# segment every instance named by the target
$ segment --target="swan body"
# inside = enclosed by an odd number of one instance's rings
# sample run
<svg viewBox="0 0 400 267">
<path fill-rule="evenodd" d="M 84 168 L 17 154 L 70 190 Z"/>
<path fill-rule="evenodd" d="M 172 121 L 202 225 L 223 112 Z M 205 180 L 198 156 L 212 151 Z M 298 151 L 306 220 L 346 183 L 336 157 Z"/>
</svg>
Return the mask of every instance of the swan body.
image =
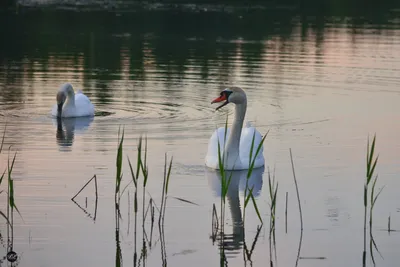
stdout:
<svg viewBox="0 0 400 267">
<path fill-rule="evenodd" d="M 224 170 L 244 170 L 249 169 L 251 165 L 250 160 L 250 153 L 251 151 L 251 161 L 255 158 L 253 168 L 258 168 L 264 166 L 265 162 L 263 154 L 263 144 L 261 147 L 256 157 L 258 147 L 262 141 L 262 136 L 258 130 L 249 124 L 243 128 L 243 123 L 247 107 L 247 100 L 245 92 L 240 87 L 231 87 L 233 88 L 228 88 L 221 92 L 220 97 L 216 98 L 212 103 L 226 101 L 216 109 L 218 109 L 230 103 L 235 103 L 235 111 L 234 120 L 231 128 L 227 128 L 226 134 L 223 126 L 214 131 L 209 141 L 208 150 L 205 161 L 206 166 L 215 169 L 219 169 L 218 142 L 219 140 L 220 153 L 224 163 Z M 254 137 L 253 149 L 251 150 L 253 138 Z"/>
<path fill-rule="evenodd" d="M 74 91 L 73 86 L 69 83 L 64 83 L 59 89 L 57 95 L 57 104 L 54 105 L 51 114 L 56 117 L 79 117 L 94 116 L 94 107 L 89 98 L 80 90 L 76 92 Z"/>
</svg>

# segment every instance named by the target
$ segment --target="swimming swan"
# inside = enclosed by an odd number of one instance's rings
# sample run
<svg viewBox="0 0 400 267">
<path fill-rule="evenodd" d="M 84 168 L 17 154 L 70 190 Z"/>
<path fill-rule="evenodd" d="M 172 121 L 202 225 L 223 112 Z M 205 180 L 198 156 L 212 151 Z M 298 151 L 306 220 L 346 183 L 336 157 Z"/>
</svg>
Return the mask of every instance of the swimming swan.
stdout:
<svg viewBox="0 0 400 267">
<path fill-rule="evenodd" d="M 51 114 L 57 117 L 77 117 L 94 116 L 94 107 L 93 105 L 87 96 L 83 94 L 81 90 L 79 90 L 75 93 L 73 86 L 69 83 L 64 83 L 59 89 L 57 93 L 57 104 L 54 105 Z"/>
<path fill-rule="evenodd" d="M 211 104 L 224 101 L 226 101 L 215 109 L 217 110 L 230 103 L 234 103 L 235 107 L 234 120 L 231 128 L 227 128 L 226 139 L 227 141 L 225 146 L 225 128 L 221 127 L 214 131 L 209 141 L 207 154 L 205 160 L 206 167 L 207 166 L 214 169 L 219 169 L 218 154 L 218 139 L 220 143 L 221 156 L 223 154 L 224 166 L 224 170 L 242 170 L 249 169 L 249 157 L 251 149 L 253 136 L 254 134 L 254 143 L 251 157 L 254 158 L 257 148 L 262 140 L 262 137 L 260 133 L 256 128 L 249 125 L 242 129 L 247 107 L 247 98 L 244 90 L 238 87 L 230 87 L 232 88 L 227 88 L 221 92 L 219 97 L 213 100 Z M 264 166 L 263 146 L 262 146 L 254 162 L 254 168 L 258 168 Z"/>
</svg>

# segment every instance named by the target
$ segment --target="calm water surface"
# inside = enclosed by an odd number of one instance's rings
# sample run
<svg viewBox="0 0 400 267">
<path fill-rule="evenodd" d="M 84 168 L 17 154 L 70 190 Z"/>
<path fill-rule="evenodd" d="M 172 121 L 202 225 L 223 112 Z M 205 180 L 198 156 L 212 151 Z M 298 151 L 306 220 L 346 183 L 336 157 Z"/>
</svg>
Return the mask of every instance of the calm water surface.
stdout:
<svg viewBox="0 0 400 267">
<path fill-rule="evenodd" d="M 17 11 L 2 11 L 1 19 L 3 40 L 0 44 L 0 112 L 1 132 L 7 122 L 5 148 L 0 157 L 1 171 L 7 167 L 7 148 L 18 152 L 14 170 L 16 202 L 24 220 L 15 214 L 14 249 L 19 255 L 19 266 L 112 266 L 116 264 L 116 246 L 114 202 L 115 161 L 119 126 L 125 126 L 124 167 L 124 187 L 131 180 L 126 155 L 135 162 L 138 138 L 142 133 L 148 136 L 149 193 L 160 206 L 165 152 L 173 159 L 169 195 L 190 200 L 198 205 L 192 205 L 169 197 L 165 220 L 165 252 L 169 266 L 218 266 L 220 248 L 210 239 L 213 202 L 219 207 L 220 186 L 218 176 L 205 168 L 204 161 L 209 138 L 216 126 L 222 126 L 227 113 L 231 124 L 233 105 L 217 112 L 210 102 L 225 86 L 236 85 L 246 89 L 248 100 L 246 120 L 252 122 L 262 134 L 269 132 L 265 145 L 266 169 L 254 172 L 252 182 L 264 225 L 260 232 L 251 258 L 253 266 L 266 266 L 270 259 L 268 234 L 269 206 L 267 167 L 274 171 L 279 183 L 276 232 L 277 252 L 273 259 L 276 266 L 296 266 L 301 228 L 288 148 L 292 149 L 299 186 L 304 220 L 304 229 L 298 266 L 361 266 L 363 246 L 363 187 L 367 138 L 376 132 L 379 157 L 377 189 L 385 186 L 375 206 L 373 233 L 381 255 L 375 251 L 377 266 L 395 266 L 398 262 L 400 245 L 398 232 L 387 233 L 387 219 L 390 214 L 393 229 L 400 229 L 398 193 L 400 166 L 400 104 L 400 30 L 399 9 L 378 10 L 374 16 L 361 13 L 331 13 L 285 9 L 247 10 L 243 9 L 179 11 L 175 10 L 134 11 L 129 9 L 117 9 L 113 11 L 83 10 L 70 6 L 59 8 L 21 8 Z M 226 236 L 228 266 L 244 266 L 242 225 L 244 173 L 235 173 L 228 194 Z M 64 120 L 60 126 L 50 115 L 58 87 L 65 82 L 70 82 L 89 96 L 96 107 L 97 116 L 92 119 Z M 123 264 L 130 266 L 133 261 L 133 187 L 131 183 L 121 199 L 120 244 Z M 149 266 L 162 266 L 160 235 L 156 227 L 146 262 Z M 246 247 L 251 247 L 260 221 L 251 206 L 246 212 Z M 89 185 L 75 200 L 86 212 L 69 199 L 96 173 L 99 195 L 96 217 L 93 185 Z M 0 227 L 1 256 L 7 252 L 7 232 L 5 222 Z M 288 230 L 285 234 L 285 195 L 288 191 Z M 368 251 L 367 264 L 372 265 Z M 7 202 L 3 191 L 2 204 Z M 140 253 L 141 236 L 137 246 Z M 5 212 L 6 203 L 0 209 Z"/>
</svg>

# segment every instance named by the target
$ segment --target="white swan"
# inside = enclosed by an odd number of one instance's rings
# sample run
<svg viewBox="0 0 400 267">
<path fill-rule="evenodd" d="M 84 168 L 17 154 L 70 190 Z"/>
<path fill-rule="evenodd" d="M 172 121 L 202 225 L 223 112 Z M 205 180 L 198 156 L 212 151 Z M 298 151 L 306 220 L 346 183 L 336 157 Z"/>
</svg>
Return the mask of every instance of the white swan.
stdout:
<svg viewBox="0 0 400 267">
<path fill-rule="evenodd" d="M 224 165 L 224 170 L 242 170 L 249 169 L 249 158 L 254 134 L 254 144 L 251 158 L 253 159 L 256 153 L 257 148 L 262 140 L 262 136 L 256 128 L 251 126 L 247 126 L 243 128 L 243 123 L 247 107 L 247 98 L 244 90 L 238 87 L 232 87 L 226 89 L 221 92 L 219 97 L 212 101 L 211 103 L 215 103 L 225 101 L 222 105 L 216 108 L 216 111 L 229 103 L 234 103 L 235 107 L 234 120 L 231 128 L 227 128 L 226 139 L 227 141 L 225 146 L 225 127 L 220 127 L 214 132 L 209 141 L 208 150 L 205 161 L 206 166 L 215 169 L 219 169 L 218 152 L 218 140 L 219 138 L 221 155 L 223 155 Z M 263 146 L 262 146 L 254 162 L 254 168 L 258 168 L 264 166 Z"/>
<path fill-rule="evenodd" d="M 59 88 L 56 99 L 57 99 L 57 104 L 54 105 L 51 114 L 57 117 L 77 117 L 94 116 L 94 107 L 93 105 L 87 96 L 83 94 L 81 90 L 79 90 L 75 93 L 73 86 L 69 83 L 65 83 Z"/>
</svg>

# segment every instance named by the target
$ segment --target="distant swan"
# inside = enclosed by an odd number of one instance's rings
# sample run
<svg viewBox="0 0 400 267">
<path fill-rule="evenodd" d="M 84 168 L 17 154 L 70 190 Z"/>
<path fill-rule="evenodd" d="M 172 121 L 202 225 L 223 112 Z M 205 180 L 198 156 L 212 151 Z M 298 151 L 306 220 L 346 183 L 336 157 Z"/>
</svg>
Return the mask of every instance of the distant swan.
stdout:
<svg viewBox="0 0 400 267">
<path fill-rule="evenodd" d="M 247 106 L 247 98 L 244 90 L 238 87 L 232 87 L 226 89 L 221 92 L 219 97 L 212 101 L 211 103 L 215 103 L 225 101 L 222 105 L 216 108 L 216 111 L 229 103 L 235 103 L 235 111 L 234 120 L 231 128 L 227 128 L 226 137 L 227 141 L 225 146 L 225 127 L 221 127 L 214 131 L 209 141 L 208 150 L 205 161 L 206 166 L 215 169 L 219 169 L 218 154 L 218 138 L 220 143 L 221 155 L 224 155 L 224 170 L 242 170 L 249 169 L 249 158 L 253 136 L 255 132 L 254 144 L 252 154 L 252 158 L 254 158 L 257 149 L 262 139 L 260 132 L 255 127 L 249 126 L 242 128 Z M 264 166 L 263 146 L 261 148 L 254 164 L 254 168 L 258 168 Z"/>
<path fill-rule="evenodd" d="M 57 93 L 57 104 L 54 105 L 51 114 L 57 117 L 77 117 L 94 116 L 94 107 L 93 105 L 87 96 L 83 94 L 81 90 L 79 90 L 75 93 L 73 86 L 69 83 L 64 83 L 59 89 Z"/>
</svg>

